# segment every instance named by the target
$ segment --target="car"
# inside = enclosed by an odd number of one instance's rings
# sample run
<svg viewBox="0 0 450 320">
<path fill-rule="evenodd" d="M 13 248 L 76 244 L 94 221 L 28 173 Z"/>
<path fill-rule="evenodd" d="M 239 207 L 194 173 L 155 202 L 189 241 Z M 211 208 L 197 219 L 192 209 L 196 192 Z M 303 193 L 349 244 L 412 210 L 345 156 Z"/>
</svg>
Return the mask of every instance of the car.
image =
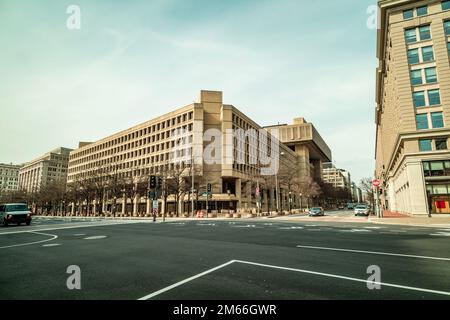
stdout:
<svg viewBox="0 0 450 320">
<path fill-rule="evenodd" d="M 309 216 L 322 216 L 326 215 L 324 213 L 324 209 L 321 207 L 312 207 L 309 211 Z"/>
<path fill-rule="evenodd" d="M 344 210 L 345 208 L 346 207 L 342 204 L 341 204 L 339 205 L 338 206 L 338 210 Z"/>
<path fill-rule="evenodd" d="M 367 205 L 363 205 L 359 204 L 361 205 L 357 205 L 354 209 L 355 216 L 369 216 L 370 214 L 370 209 Z"/>
<path fill-rule="evenodd" d="M 7 204 L 0 204 L 0 223 L 1 221 L 5 227 L 12 223 L 16 223 L 18 225 L 24 223 L 29 226 L 31 223 L 32 218 L 31 217 L 31 212 L 28 207 L 26 203 L 11 203 Z"/>
</svg>

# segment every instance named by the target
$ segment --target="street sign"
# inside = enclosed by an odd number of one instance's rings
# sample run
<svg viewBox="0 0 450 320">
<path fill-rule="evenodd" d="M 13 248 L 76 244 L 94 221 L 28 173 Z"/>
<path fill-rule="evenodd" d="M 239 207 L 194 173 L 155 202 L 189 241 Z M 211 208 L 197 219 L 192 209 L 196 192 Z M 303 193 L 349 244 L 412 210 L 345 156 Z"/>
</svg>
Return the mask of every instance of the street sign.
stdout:
<svg viewBox="0 0 450 320">
<path fill-rule="evenodd" d="M 159 205 L 158 207 L 158 202 L 159 201 L 155 200 L 153 202 L 153 209 L 158 209 Z"/>
<path fill-rule="evenodd" d="M 373 186 L 377 187 L 381 185 L 381 181 L 377 179 L 376 179 L 372 181 Z"/>
</svg>

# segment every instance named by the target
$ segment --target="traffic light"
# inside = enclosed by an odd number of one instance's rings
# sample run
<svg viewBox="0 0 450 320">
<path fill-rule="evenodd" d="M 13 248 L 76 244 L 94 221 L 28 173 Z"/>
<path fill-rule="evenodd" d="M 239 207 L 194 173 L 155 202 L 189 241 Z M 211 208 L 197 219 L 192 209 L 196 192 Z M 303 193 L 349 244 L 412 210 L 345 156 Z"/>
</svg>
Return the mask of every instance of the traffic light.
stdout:
<svg viewBox="0 0 450 320">
<path fill-rule="evenodd" d="M 158 177 L 152 175 L 151 177 L 150 175 L 149 184 L 149 188 L 151 189 L 155 189 L 157 185 L 157 181 L 156 178 Z"/>
<path fill-rule="evenodd" d="M 212 193 L 212 187 L 211 183 L 208 183 L 207 186 L 207 193 L 210 194 Z"/>
<path fill-rule="evenodd" d="M 160 177 L 156 177 L 156 187 L 157 189 L 161 189 L 162 185 L 162 179 Z"/>
</svg>

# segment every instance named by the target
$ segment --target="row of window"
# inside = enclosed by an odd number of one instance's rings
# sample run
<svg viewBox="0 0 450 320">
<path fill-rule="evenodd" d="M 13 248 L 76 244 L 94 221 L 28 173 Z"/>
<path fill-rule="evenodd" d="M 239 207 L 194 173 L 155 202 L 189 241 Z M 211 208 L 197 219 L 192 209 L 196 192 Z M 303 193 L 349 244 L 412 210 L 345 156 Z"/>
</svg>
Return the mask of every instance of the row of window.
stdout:
<svg viewBox="0 0 450 320">
<path fill-rule="evenodd" d="M 416 8 L 403 11 L 403 17 L 405 20 L 414 18 L 414 12 L 416 13 L 416 17 L 418 17 L 423 16 L 428 14 L 428 6 L 423 6 Z"/>
<path fill-rule="evenodd" d="M 423 26 L 411 28 L 405 30 L 405 35 L 406 43 L 409 44 L 414 43 L 420 41 L 430 40 L 431 38 L 431 34 L 430 25 L 425 25 Z"/>
<path fill-rule="evenodd" d="M 408 63 L 412 65 L 420 63 L 431 62 L 435 60 L 434 55 L 433 47 L 431 46 L 426 46 L 426 47 L 411 49 L 408 50 Z"/>
<path fill-rule="evenodd" d="M 428 7 L 427 5 L 415 8 L 406 10 L 403 11 L 403 16 L 404 20 L 408 20 L 413 18 L 416 17 L 420 17 L 428 14 Z M 443 10 L 450 10 L 450 0 L 445 0 L 441 2 L 442 11 Z"/>
<path fill-rule="evenodd" d="M 71 159 L 82 156 L 119 144 L 141 137 L 151 133 L 154 133 L 166 128 L 180 124 L 183 122 L 189 121 L 193 119 L 193 111 L 184 114 L 173 118 L 165 120 L 161 122 L 128 134 L 110 141 L 106 142 L 83 151 L 75 154 L 71 155 Z"/>
<path fill-rule="evenodd" d="M 425 177 L 440 176 L 450 176 L 450 161 L 426 161 L 428 162 L 423 162 L 423 166 L 424 172 Z"/>
<path fill-rule="evenodd" d="M 180 143 L 175 145 L 175 141 L 172 141 L 151 146 L 147 147 L 137 150 L 118 155 L 104 159 L 95 161 L 91 163 L 84 164 L 80 166 L 70 168 L 68 173 L 71 173 L 92 168 L 97 167 L 122 161 L 135 157 L 139 157 L 148 154 L 150 154 L 177 147 L 180 148 L 180 145 L 186 145 L 186 143 L 192 143 L 192 136 L 189 136 L 187 140 L 186 138 L 183 143 L 181 140 Z"/>
<path fill-rule="evenodd" d="M 422 151 L 429 151 L 446 150 L 448 149 L 447 140 L 447 138 L 438 138 L 434 139 L 423 139 L 419 140 L 419 150 Z"/>
<path fill-rule="evenodd" d="M 443 128 L 444 126 L 443 113 L 441 112 L 433 112 L 429 113 L 426 113 L 416 114 L 416 119 L 417 129 L 420 130 L 424 130 L 433 128 Z"/>
<path fill-rule="evenodd" d="M 414 105 L 416 108 L 440 105 L 441 103 L 440 94 L 440 90 L 438 89 L 432 89 L 434 90 L 421 91 L 413 92 L 413 99 Z"/>
<path fill-rule="evenodd" d="M 149 144 L 153 144 L 165 139 L 180 137 L 184 136 L 188 132 L 192 132 L 193 128 L 193 124 L 191 123 L 186 126 L 152 135 L 142 139 L 135 141 L 110 149 L 103 151 L 99 153 L 91 154 L 83 158 L 70 162 L 71 166 L 83 163 L 115 154 L 121 152 L 139 147 L 145 145 Z M 169 149 L 171 143 L 174 148 L 174 140 L 164 143 L 162 143 L 161 144 L 161 150 L 165 149 L 164 148 L 164 144 L 166 144 Z M 158 152 L 159 150 L 159 144 L 154 145 L 151 150 L 155 150 L 155 145 Z M 192 135 L 188 140 L 192 141 Z"/>
<path fill-rule="evenodd" d="M 437 82 L 437 78 L 436 67 L 431 67 L 429 68 L 419 69 L 415 70 L 411 70 L 410 75 L 411 73 L 411 84 L 414 86 L 418 85 L 435 83 Z"/>
<path fill-rule="evenodd" d="M 450 185 L 446 184 L 442 184 L 438 185 L 427 185 L 426 190 L 427 188 L 427 193 L 431 195 L 446 195 L 450 194 L 449 189 L 450 191 Z M 444 204 L 443 208 L 447 207 Z"/>
</svg>

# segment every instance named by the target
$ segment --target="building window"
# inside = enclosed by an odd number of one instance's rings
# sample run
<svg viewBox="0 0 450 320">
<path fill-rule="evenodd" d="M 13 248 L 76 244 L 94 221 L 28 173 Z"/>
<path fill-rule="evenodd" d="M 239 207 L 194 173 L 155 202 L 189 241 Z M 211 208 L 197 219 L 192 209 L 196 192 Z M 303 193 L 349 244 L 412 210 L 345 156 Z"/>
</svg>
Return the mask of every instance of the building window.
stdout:
<svg viewBox="0 0 450 320">
<path fill-rule="evenodd" d="M 413 9 L 409 9 L 411 10 L 407 10 L 403 11 L 403 17 L 405 20 L 408 19 L 412 19 L 414 15 L 413 13 L 414 13 Z"/>
<path fill-rule="evenodd" d="M 436 176 L 446 176 L 450 175 L 450 161 L 434 161 L 430 162 L 423 162 L 424 173 L 425 177 Z"/>
<path fill-rule="evenodd" d="M 414 92 L 413 95 L 414 106 L 417 107 L 424 107 L 426 105 L 425 100 L 425 93 L 422 91 L 418 92 Z"/>
<path fill-rule="evenodd" d="M 420 130 L 424 130 L 429 128 L 428 125 L 428 119 L 427 114 L 417 114 L 416 117 L 417 129 Z"/>
<path fill-rule="evenodd" d="M 440 96 L 440 92 L 439 89 L 435 89 L 437 90 L 429 90 L 428 93 L 429 104 L 430 106 L 439 105 L 441 104 Z"/>
<path fill-rule="evenodd" d="M 450 55 L 450 42 L 447 43 L 448 51 L 449 57 Z"/>
<path fill-rule="evenodd" d="M 422 151 L 432 151 L 432 140 L 430 139 L 422 139 L 420 140 L 419 141 L 419 150 Z"/>
<path fill-rule="evenodd" d="M 411 73 L 411 81 L 412 85 L 421 85 L 423 83 L 422 78 L 422 74 L 421 70 L 412 70 Z"/>
<path fill-rule="evenodd" d="M 447 138 L 439 138 L 435 140 L 435 144 L 436 150 L 447 150 Z"/>
<path fill-rule="evenodd" d="M 423 7 L 418 7 L 417 10 L 417 16 L 423 16 L 428 14 L 428 7 L 426 6 L 421 6 Z"/>
<path fill-rule="evenodd" d="M 450 19 L 449 21 L 445 21 L 444 24 L 444 28 L 445 34 L 446 36 L 450 36 Z"/>
<path fill-rule="evenodd" d="M 426 68 L 425 70 L 425 73 L 426 83 L 436 83 L 437 81 L 437 79 L 436 68 L 434 67 L 430 68 Z"/>
<path fill-rule="evenodd" d="M 445 0 L 447 1 L 443 1 L 442 4 L 442 10 L 450 10 L 450 0 Z"/>
<path fill-rule="evenodd" d="M 405 38 L 407 43 L 413 43 L 417 41 L 416 29 L 414 28 L 410 29 L 405 30 Z"/>
<path fill-rule="evenodd" d="M 408 60 L 409 64 L 416 64 L 420 62 L 419 57 L 419 53 L 418 49 L 411 49 L 409 50 L 408 51 Z"/>
<path fill-rule="evenodd" d="M 442 112 L 433 112 L 435 113 L 431 113 L 432 127 L 433 128 L 443 128 L 444 126 L 443 116 Z"/>
<path fill-rule="evenodd" d="M 433 48 L 432 46 L 422 47 L 422 54 L 423 62 L 427 62 L 434 61 L 434 57 Z"/>
<path fill-rule="evenodd" d="M 431 39 L 431 38 L 430 25 L 426 26 L 419 27 L 420 40 L 422 41 Z"/>
</svg>

